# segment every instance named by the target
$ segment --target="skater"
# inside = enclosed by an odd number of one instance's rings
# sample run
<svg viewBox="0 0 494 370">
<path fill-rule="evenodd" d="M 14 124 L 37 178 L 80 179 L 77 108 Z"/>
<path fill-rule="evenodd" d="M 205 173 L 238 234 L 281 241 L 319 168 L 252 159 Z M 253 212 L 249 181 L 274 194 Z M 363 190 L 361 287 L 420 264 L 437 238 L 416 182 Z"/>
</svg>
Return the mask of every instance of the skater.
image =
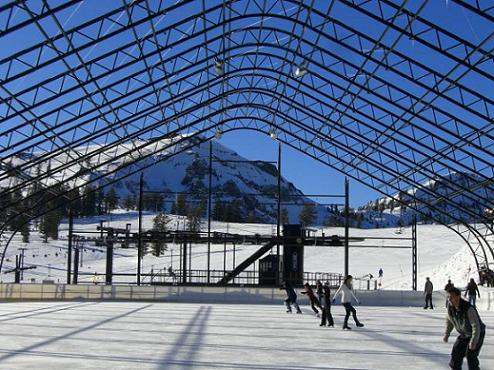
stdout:
<svg viewBox="0 0 494 370">
<path fill-rule="evenodd" d="M 320 326 L 325 326 L 327 321 L 328 328 L 329 327 L 334 327 L 334 322 L 333 317 L 331 313 L 331 303 L 329 282 L 326 282 L 322 289 L 323 289 L 323 295 L 324 301 L 323 299 L 324 304 L 322 312 L 322 317 L 321 321 Z"/>
<path fill-rule="evenodd" d="M 452 288 L 454 288 L 454 284 L 452 283 L 450 279 L 449 278 L 447 284 L 446 284 L 444 289 L 446 292 L 446 293 Z M 445 306 L 447 309 L 448 305 L 448 299 L 446 299 Z"/>
<path fill-rule="evenodd" d="M 333 300 L 333 304 L 337 296 L 341 293 L 342 296 L 341 301 L 346 311 L 346 315 L 344 320 L 343 329 L 352 329 L 348 325 L 348 320 L 351 313 L 357 327 L 363 327 L 364 325 L 359 321 L 357 317 L 355 308 L 351 305 L 352 296 L 359 305 L 360 303 L 352 291 L 352 281 L 353 277 L 350 275 L 348 275 L 343 282 L 335 294 Z"/>
<path fill-rule="evenodd" d="M 381 278 L 382 280 L 383 274 L 383 270 L 384 269 L 380 268 L 378 274 L 379 274 L 379 278 Z"/>
<path fill-rule="evenodd" d="M 480 351 L 485 337 L 485 326 L 481 320 L 475 307 L 471 306 L 468 302 L 462 299 L 460 289 L 452 287 L 448 292 L 448 303 L 446 329 L 443 341 L 447 343 L 451 332 L 454 328 L 458 331 L 459 335 L 453 347 L 451 354 L 450 367 L 454 370 L 461 369 L 464 357 L 466 356 L 469 370 L 480 370 L 478 356 Z"/>
<path fill-rule="evenodd" d="M 478 287 L 473 278 L 471 278 L 470 281 L 467 286 L 464 296 L 466 297 L 468 293 L 469 303 L 475 308 L 477 295 L 480 299 L 480 293 L 478 289 Z"/>
<path fill-rule="evenodd" d="M 323 301 L 324 294 L 323 291 L 323 285 L 321 281 L 319 280 L 317 280 L 316 283 L 316 291 L 318 298 L 319 302 L 322 303 Z"/>
<path fill-rule="evenodd" d="M 280 287 L 280 290 L 285 290 L 287 294 L 287 299 L 284 300 L 285 304 L 287 308 L 287 313 L 291 313 L 292 311 L 291 304 L 295 307 L 298 314 L 301 314 L 302 312 L 296 301 L 297 301 L 297 296 L 295 291 L 289 282 L 285 282 L 284 286 Z"/>
<path fill-rule="evenodd" d="M 424 309 L 427 309 L 429 306 L 430 304 L 430 308 L 433 309 L 432 298 L 433 289 L 433 285 L 429 277 L 426 277 L 426 281 L 424 289 L 425 300 L 425 304 Z"/>
<path fill-rule="evenodd" d="M 319 312 L 316 307 L 317 306 L 321 311 L 323 310 L 320 303 L 314 294 L 313 290 L 308 283 L 305 283 L 304 286 L 305 290 L 300 293 L 305 294 L 306 294 L 310 302 L 311 307 L 314 312 L 317 316 L 319 316 Z"/>
</svg>

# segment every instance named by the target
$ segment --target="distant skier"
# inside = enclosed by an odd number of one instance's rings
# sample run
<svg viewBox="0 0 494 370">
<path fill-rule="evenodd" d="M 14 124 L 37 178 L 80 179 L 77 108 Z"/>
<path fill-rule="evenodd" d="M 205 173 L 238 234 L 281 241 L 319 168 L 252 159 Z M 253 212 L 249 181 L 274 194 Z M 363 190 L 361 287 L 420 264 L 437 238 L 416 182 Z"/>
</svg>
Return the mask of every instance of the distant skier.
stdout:
<svg viewBox="0 0 494 370">
<path fill-rule="evenodd" d="M 305 294 L 306 294 L 310 302 L 311 307 L 315 314 L 319 316 L 319 312 L 316 307 L 316 306 L 323 311 L 322 307 L 320 303 L 316 297 L 313 290 L 308 283 L 305 283 L 304 286 L 305 290 L 300 293 Z"/>
<path fill-rule="evenodd" d="M 289 282 L 285 282 L 284 286 L 280 287 L 280 290 L 285 290 L 287 294 L 287 299 L 284 300 L 285 304 L 287 308 L 287 313 L 291 313 L 292 311 L 291 305 L 293 305 L 296 309 L 298 314 L 301 314 L 302 312 L 299 307 L 297 303 L 297 295 L 295 291 Z"/>
<path fill-rule="evenodd" d="M 454 284 L 452 283 L 450 279 L 448 279 L 448 281 L 446 285 L 445 286 L 444 290 L 447 292 L 451 289 L 454 288 Z M 448 299 L 446 299 L 445 307 L 448 307 Z"/>
<path fill-rule="evenodd" d="M 464 295 L 467 296 L 468 293 L 469 303 L 475 308 L 477 295 L 480 299 L 480 293 L 478 289 L 478 287 L 474 279 L 472 278 L 471 278 L 469 283 L 468 284 Z"/>
<path fill-rule="evenodd" d="M 331 313 L 331 303 L 329 282 L 328 283 L 327 281 L 323 287 L 323 302 L 324 304 L 322 312 L 322 317 L 321 321 L 320 326 L 325 326 L 327 321 L 328 328 L 329 327 L 334 327 L 334 322 L 333 317 Z"/>
<path fill-rule="evenodd" d="M 480 370 L 478 356 L 480 351 L 485 337 L 485 326 L 481 320 L 475 307 L 471 306 L 468 302 L 462 299 L 460 289 L 452 287 L 448 292 L 448 303 L 445 335 L 443 341 L 447 343 L 451 332 L 454 328 L 458 331 L 459 335 L 453 347 L 451 354 L 451 359 L 449 365 L 452 370 L 461 369 L 464 358 L 466 356 L 469 370 Z"/>
<path fill-rule="evenodd" d="M 430 304 L 430 308 L 433 309 L 432 297 L 433 289 L 433 283 L 431 282 L 429 277 L 426 277 L 426 281 L 424 289 L 425 300 L 425 304 L 424 309 L 427 309 L 429 306 Z"/>
<path fill-rule="evenodd" d="M 323 286 L 322 282 L 319 280 L 317 280 L 316 283 L 316 291 L 318 298 L 319 301 L 322 305 L 323 297 L 324 297 Z"/>
<path fill-rule="evenodd" d="M 343 282 L 335 294 L 333 300 L 333 304 L 337 296 L 341 293 L 342 297 L 341 298 L 341 302 L 344 307 L 346 311 L 346 315 L 344 320 L 343 329 L 352 329 L 348 325 L 348 320 L 351 313 L 352 315 L 357 327 L 363 327 L 364 325 L 359 321 L 357 317 L 355 308 L 351 305 L 352 297 L 359 305 L 360 303 L 358 299 L 357 299 L 352 290 L 353 289 L 352 282 L 353 276 L 349 275 L 345 277 Z"/>
</svg>

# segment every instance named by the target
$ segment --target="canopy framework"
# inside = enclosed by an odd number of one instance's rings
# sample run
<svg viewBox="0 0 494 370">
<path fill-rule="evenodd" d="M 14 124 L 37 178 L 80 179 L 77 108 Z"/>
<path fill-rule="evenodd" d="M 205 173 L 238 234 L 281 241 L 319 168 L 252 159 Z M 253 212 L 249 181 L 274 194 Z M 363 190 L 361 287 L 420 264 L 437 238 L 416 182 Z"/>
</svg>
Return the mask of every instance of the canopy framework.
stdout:
<svg viewBox="0 0 494 370">
<path fill-rule="evenodd" d="M 146 0 L 107 2 L 92 10 L 80 0 L 61 2 L 42 0 L 31 2 L 12 2 L 0 8 L 2 42 L 0 68 L 2 108 L 0 112 L 0 185 L 4 194 L 26 193 L 34 201 L 37 188 L 49 188 L 52 197 L 67 196 L 69 188 L 86 186 L 89 181 L 99 188 L 150 165 L 145 159 L 158 151 L 170 156 L 202 141 L 214 138 L 215 133 L 247 128 L 275 135 L 278 140 L 399 202 L 406 198 L 407 204 L 421 214 L 433 213 L 454 218 L 481 265 L 494 261 L 494 253 L 491 246 L 492 224 L 485 211 L 494 208 L 492 198 L 494 170 L 494 124 L 493 9 L 486 2 L 453 0 L 445 4 L 431 1 L 343 0 L 322 2 L 286 0 L 207 1 L 185 0 L 174 4 Z M 21 213 L 37 216 L 31 201 Z M 446 11 L 461 24 L 444 21 L 442 14 Z M 441 191 L 423 185 L 431 181 L 442 184 Z M 463 173 L 464 183 L 457 183 L 451 174 Z M 88 178 L 89 171 L 104 171 L 105 175 Z M 408 189 L 419 188 L 426 196 L 417 197 Z M 477 202 L 478 208 L 465 207 L 465 200 Z M 468 220 L 454 216 L 455 211 L 467 216 Z M 474 226 L 466 224 L 473 220 L 479 222 Z"/>
</svg>

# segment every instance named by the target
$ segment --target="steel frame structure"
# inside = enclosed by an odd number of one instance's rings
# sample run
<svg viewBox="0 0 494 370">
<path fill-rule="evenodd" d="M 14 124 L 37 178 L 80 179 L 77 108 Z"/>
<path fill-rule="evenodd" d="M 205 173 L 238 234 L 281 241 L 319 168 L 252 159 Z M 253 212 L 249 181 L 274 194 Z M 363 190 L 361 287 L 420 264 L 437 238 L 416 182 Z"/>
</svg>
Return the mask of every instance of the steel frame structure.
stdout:
<svg viewBox="0 0 494 370">
<path fill-rule="evenodd" d="M 185 0 L 171 4 L 164 1 L 142 0 L 100 3 L 95 10 L 80 0 L 59 1 L 53 0 L 13 1 L 0 7 L 0 185 L 3 197 L 21 192 L 27 197 L 19 213 L 34 219 L 42 213 L 35 204 L 64 196 L 69 202 L 69 188 L 104 187 L 153 164 L 148 157 L 163 152 L 163 160 L 203 141 L 213 139 L 216 132 L 249 129 L 275 135 L 278 140 L 397 201 L 404 201 L 419 214 L 435 213 L 436 221 L 453 220 L 457 226 L 448 225 L 464 239 L 474 255 L 477 266 L 494 262 L 492 222 L 484 211 L 493 209 L 494 117 L 494 9 L 487 0 L 453 0 L 446 5 L 426 0 L 334 0 L 322 2 L 311 0 Z M 464 28 L 444 21 L 438 12 L 438 8 L 463 17 Z M 14 236 L 3 224 L 0 228 L 2 247 Z M 430 181 L 441 183 L 440 190 L 424 185 Z M 412 187 L 421 190 L 421 197 L 409 191 Z M 465 205 L 466 200 L 477 203 L 476 209 Z M 461 173 L 463 182 L 455 181 L 455 173 Z"/>
</svg>

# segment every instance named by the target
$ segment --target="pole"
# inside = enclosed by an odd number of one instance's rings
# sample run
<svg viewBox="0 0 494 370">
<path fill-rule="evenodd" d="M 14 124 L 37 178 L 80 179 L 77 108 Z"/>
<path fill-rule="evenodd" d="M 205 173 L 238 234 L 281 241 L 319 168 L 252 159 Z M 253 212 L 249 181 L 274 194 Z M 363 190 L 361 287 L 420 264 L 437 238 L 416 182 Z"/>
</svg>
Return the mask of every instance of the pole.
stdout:
<svg viewBox="0 0 494 370">
<path fill-rule="evenodd" d="M 344 267 L 345 275 L 346 277 L 349 273 L 349 182 L 348 178 L 345 178 L 345 233 L 345 241 L 344 239 L 345 254 Z"/>
<path fill-rule="evenodd" d="M 141 280 L 141 268 L 142 250 L 143 246 L 142 245 L 142 219 L 143 197 L 143 174 L 141 171 L 140 178 L 139 192 L 138 219 L 138 242 L 137 259 L 138 257 L 137 266 L 137 285 L 140 286 Z"/>
<path fill-rule="evenodd" d="M 212 154 L 213 150 L 212 145 L 212 140 L 209 143 L 209 173 L 208 196 L 208 235 L 207 258 L 207 283 L 210 284 L 210 263 L 211 243 L 211 213 L 212 191 Z"/>
<path fill-rule="evenodd" d="M 275 282 L 278 286 L 280 283 L 279 278 L 280 272 L 279 274 L 280 258 L 280 242 L 281 210 L 281 142 L 278 142 L 278 170 L 277 187 L 278 185 L 277 194 L 277 223 L 277 240 L 276 255 L 277 257 L 276 276 Z"/>
<path fill-rule="evenodd" d="M 67 284 L 71 284 L 71 268 L 72 258 L 73 236 L 73 215 L 72 208 L 69 208 L 69 224 L 68 239 L 68 243 L 67 264 Z"/>
<path fill-rule="evenodd" d="M 74 257 L 74 262 L 73 260 L 74 265 L 73 270 L 73 284 L 78 284 L 78 280 L 79 262 L 79 249 L 78 244 L 80 243 L 76 243 Z"/>
<path fill-rule="evenodd" d="M 412 288 L 415 292 L 417 289 L 417 223 L 416 216 L 414 216 L 412 226 L 412 280 L 413 278 L 412 284 Z"/>
<path fill-rule="evenodd" d="M 109 232 L 108 237 L 107 243 L 106 264 L 106 277 L 105 281 L 106 285 L 111 285 L 112 283 L 113 267 L 113 250 L 114 244 L 112 238 L 113 240 L 113 232 Z"/>
<path fill-rule="evenodd" d="M 226 237 L 224 234 L 224 245 L 223 262 L 223 274 L 225 277 L 226 273 Z"/>
<path fill-rule="evenodd" d="M 182 259 L 183 264 L 182 268 L 183 272 L 183 277 L 182 281 L 184 284 L 187 283 L 187 243 L 188 242 L 184 241 L 183 246 L 183 261 Z"/>
</svg>

